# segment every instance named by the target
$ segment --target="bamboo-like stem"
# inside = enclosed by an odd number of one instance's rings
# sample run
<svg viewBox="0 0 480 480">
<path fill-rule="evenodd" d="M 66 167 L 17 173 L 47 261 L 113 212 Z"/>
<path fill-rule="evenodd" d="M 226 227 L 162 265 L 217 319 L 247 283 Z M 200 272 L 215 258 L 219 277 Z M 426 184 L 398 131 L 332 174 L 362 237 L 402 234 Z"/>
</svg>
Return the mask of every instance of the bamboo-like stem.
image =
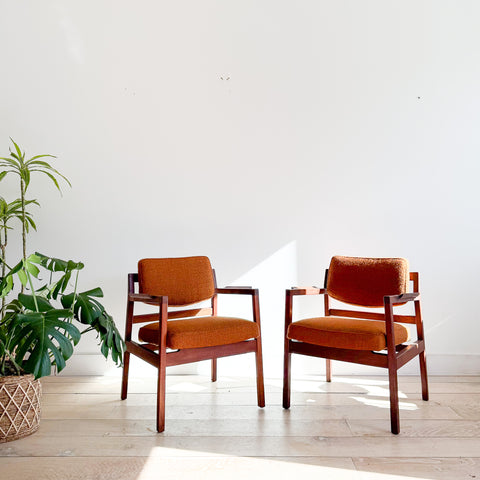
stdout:
<svg viewBox="0 0 480 480">
<path fill-rule="evenodd" d="M 21 201 L 22 223 L 22 232 L 23 254 L 23 259 L 26 260 L 26 226 L 25 205 L 25 183 L 22 177 L 20 177 L 21 197 Z"/>
<path fill-rule="evenodd" d="M 2 269 L 2 280 L 5 276 L 6 270 L 6 249 L 8 241 L 7 232 L 7 227 L 6 220 L 4 220 L 3 225 L 4 235 L 4 239 L 2 243 L 1 236 L 1 231 L 0 234 L 0 247 L 1 251 Z M 0 318 L 3 318 L 4 309 L 5 309 L 6 298 L 2 297 L 1 307 L 0 314 Z"/>
<path fill-rule="evenodd" d="M 23 255 L 23 259 L 26 263 L 26 234 L 27 236 L 26 228 L 25 205 L 25 183 L 22 177 L 20 175 L 21 202 L 22 222 L 22 235 Z M 24 287 L 22 283 L 21 289 L 21 293 L 25 292 L 24 291 Z"/>
</svg>

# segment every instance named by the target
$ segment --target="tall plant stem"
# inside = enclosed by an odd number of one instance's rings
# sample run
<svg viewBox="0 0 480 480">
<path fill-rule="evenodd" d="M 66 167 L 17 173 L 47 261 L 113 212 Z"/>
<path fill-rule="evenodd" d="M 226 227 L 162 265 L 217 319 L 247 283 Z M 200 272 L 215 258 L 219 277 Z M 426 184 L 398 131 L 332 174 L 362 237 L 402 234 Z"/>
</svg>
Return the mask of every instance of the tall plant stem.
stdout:
<svg viewBox="0 0 480 480">
<path fill-rule="evenodd" d="M 22 177 L 20 175 L 21 198 L 22 225 L 22 235 L 23 255 L 23 259 L 26 263 L 26 237 L 27 233 L 26 228 L 25 203 L 25 183 Z M 24 291 L 24 287 L 22 283 L 21 292 L 22 294 Z"/>
<path fill-rule="evenodd" d="M 6 221 L 4 221 L 3 227 L 4 233 L 4 238 L 2 242 L 0 233 L 0 247 L 1 251 L 2 269 L 2 280 L 5 276 L 6 268 L 6 255 L 7 239 L 8 241 L 7 234 L 7 228 Z M 3 318 L 4 309 L 5 309 L 6 298 L 2 297 L 1 307 L 0 314 L 0 318 Z"/>
<path fill-rule="evenodd" d="M 25 183 L 23 179 L 24 178 L 20 178 L 21 194 L 21 201 L 22 223 L 22 232 L 23 254 L 23 258 L 25 262 L 26 260 L 26 226 L 25 205 Z"/>
</svg>

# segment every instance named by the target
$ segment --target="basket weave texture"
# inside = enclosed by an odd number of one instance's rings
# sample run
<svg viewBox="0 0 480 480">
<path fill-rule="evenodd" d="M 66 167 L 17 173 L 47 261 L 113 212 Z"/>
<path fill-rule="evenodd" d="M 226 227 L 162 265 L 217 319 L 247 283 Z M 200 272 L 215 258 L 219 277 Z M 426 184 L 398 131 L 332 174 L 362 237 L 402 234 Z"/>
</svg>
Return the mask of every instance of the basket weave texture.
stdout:
<svg viewBox="0 0 480 480">
<path fill-rule="evenodd" d="M 16 440 L 22 438 L 35 432 L 39 428 L 40 414 L 40 403 L 42 391 L 40 380 L 35 380 L 34 375 L 29 374 L 20 376 L 10 376 L 0 377 L 0 443 Z"/>
</svg>

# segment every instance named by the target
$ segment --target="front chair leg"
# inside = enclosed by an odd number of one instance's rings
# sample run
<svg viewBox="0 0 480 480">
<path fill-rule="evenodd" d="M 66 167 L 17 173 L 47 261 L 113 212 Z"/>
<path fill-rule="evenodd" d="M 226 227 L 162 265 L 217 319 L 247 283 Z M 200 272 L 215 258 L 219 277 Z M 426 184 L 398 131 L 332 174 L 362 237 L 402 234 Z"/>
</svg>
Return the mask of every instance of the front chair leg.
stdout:
<svg viewBox="0 0 480 480">
<path fill-rule="evenodd" d="M 396 367 L 389 366 L 389 379 L 390 401 L 391 430 L 392 434 L 398 434 L 400 431 L 399 406 L 398 387 L 398 383 L 397 372 Z"/>
<path fill-rule="evenodd" d="M 426 356 L 425 352 L 423 352 L 419 354 L 420 369 L 421 378 L 422 390 L 422 399 L 426 401 L 429 400 L 428 382 L 427 375 Z"/>
<path fill-rule="evenodd" d="M 122 382 L 121 395 L 121 399 L 124 400 L 127 398 L 128 386 L 129 364 L 130 357 L 130 353 L 126 351 L 124 353 L 123 365 Z"/>
<path fill-rule="evenodd" d="M 283 390 L 283 408 L 288 409 L 290 406 L 290 395 L 291 373 L 291 355 L 289 351 L 287 346 L 285 346 L 284 361 L 284 367 Z"/>
<path fill-rule="evenodd" d="M 256 370 L 257 392 L 257 402 L 259 407 L 265 407 L 265 396 L 264 385 L 263 366 L 263 362 L 261 341 L 258 338 L 256 341 L 256 349 L 255 353 L 256 363 Z"/>
<path fill-rule="evenodd" d="M 163 432 L 165 428 L 165 414 L 166 392 L 166 352 L 164 351 L 162 356 L 162 352 L 159 352 L 158 378 L 157 381 L 157 432 Z"/>
</svg>

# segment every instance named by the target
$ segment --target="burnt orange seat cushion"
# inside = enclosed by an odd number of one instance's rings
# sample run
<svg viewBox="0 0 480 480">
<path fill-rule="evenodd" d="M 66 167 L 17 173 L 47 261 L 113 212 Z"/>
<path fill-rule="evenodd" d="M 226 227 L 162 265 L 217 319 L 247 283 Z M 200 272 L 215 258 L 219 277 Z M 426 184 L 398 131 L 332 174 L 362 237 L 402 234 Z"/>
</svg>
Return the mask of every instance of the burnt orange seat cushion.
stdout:
<svg viewBox="0 0 480 480">
<path fill-rule="evenodd" d="M 228 317 L 210 316 L 212 317 L 203 317 L 168 321 L 166 347 L 172 349 L 182 349 L 206 347 L 230 344 L 254 338 L 258 338 L 260 334 L 258 325 L 254 322 L 238 318 Z M 140 341 L 154 344 L 158 344 L 158 321 L 144 326 L 140 328 L 138 337 Z"/>
<path fill-rule="evenodd" d="M 291 324 L 288 329 L 287 337 L 292 340 L 295 340 L 317 345 L 331 347 L 347 349 L 378 351 L 386 348 L 386 337 L 385 322 L 372 320 L 363 320 L 331 316 L 327 317 L 310 318 L 298 321 Z M 394 325 L 395 341 L 397 345 L 407 341 L 409 337 L 409 330 L 403 325 L 397 323 Z"/>
</svg>

